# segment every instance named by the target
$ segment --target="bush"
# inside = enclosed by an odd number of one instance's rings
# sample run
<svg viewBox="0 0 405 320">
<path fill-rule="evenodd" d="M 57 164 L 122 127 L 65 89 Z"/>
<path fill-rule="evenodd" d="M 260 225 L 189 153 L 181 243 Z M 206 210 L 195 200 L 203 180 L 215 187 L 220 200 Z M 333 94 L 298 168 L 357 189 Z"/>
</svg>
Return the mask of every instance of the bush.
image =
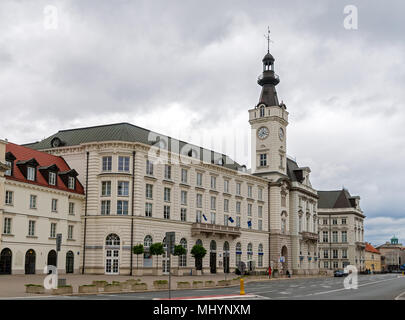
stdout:
<svg viewBox="0 0 405 320">
<path fill-rule="evenodd" d="M 25 284 L 25 287 L 44 287 L 42 285 L 34 284 Z"/>
<path fill-rule="evenodd" d="M 189 282 L 185 281 L 181 282 L 177 282 L 177 284 L 189 284 Z"/>
<path fill-rule="evenodd" d="M 193 284 L 196 284 L 203 283 L 203 281 L 193 281 Z"/>
<path fill-rule="evenodd" d="M 168 284 L 168 281 L 166 280 L 156 280 L 155 279 L 154 284 L 159 284 L 157 285 L 162 284 Z"/>
</svg>

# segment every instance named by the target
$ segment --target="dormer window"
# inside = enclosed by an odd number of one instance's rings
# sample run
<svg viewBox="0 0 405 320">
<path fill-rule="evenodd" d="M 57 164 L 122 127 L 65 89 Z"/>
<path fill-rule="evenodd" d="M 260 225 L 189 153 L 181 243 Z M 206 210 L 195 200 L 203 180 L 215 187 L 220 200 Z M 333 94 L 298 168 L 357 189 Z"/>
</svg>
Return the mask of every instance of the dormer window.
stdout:
<svg viewBox="0 0 405 320">
<path fill-rule="evenodd" d="M 72 190 L 76 189 L 75 188 L 75 177 L 69 177 L 68 182 L 68 188 Z"/>
<path fill-rule="evenodd" d="M 6 164 L 10 169 L 8 169 L 5 173 L 6 176 L 13 176 L 13 170 L 14 162 L 16 159 L 16 158 L 11 152 L 7 152 L 5 156 Z"/>
<path fill-rule="evenodd" d="M 12 174 L 12 162 L 10 161 L 6 161 L 6 165 L 10 168 L 9 169 L 5 171 L 5 175 L 7 176 L 11 176 Z"/>
<path fill-rule="evenodd" d="M 31 167 L 27 167 L 27 180 L 34 181 L 35 181 L 36 169 L 37 168 Z"/>
<path fill-rule="evenodd" d="M 49 185 L 55 186 L 56 184 L 56 173 L 54 172 L 49 172 L 48 181 Z"/>
</svg>

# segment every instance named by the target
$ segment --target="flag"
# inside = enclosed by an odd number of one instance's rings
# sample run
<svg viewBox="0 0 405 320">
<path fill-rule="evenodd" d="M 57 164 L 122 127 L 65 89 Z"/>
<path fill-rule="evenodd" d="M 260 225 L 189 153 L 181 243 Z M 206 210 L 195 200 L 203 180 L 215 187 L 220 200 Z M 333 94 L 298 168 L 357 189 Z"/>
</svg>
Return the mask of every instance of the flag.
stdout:
<svg viewBox="0 0 405 320">
<path fill-rule="evenodd" d="M 206 222 L 207 220 L 207 219 L 204 213 L 203 216 L 203 217 Z"/>
<path fill-rule="evenodd" d="M 249 220 L 247 223 L 249 228 L 250 227 L 252 226 L 252 222 Z"/>
<path fill-rule="evenodd" d="M 235 222 L 234 221 L 232 217 L 230 217 L 228 218 L 231 223 Z"/>
</svg>

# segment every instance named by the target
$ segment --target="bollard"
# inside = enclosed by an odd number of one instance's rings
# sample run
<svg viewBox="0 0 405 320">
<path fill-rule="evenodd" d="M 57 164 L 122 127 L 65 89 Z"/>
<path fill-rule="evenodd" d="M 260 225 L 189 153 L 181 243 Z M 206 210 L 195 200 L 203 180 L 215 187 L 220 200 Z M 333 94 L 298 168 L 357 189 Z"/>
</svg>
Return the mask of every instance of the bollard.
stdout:
<svg viewBox="0 0 405 320">
<path fill-rule="evenodd" d="M 245 295 L 244 286 L 244 280 L 242 277 L 240 280 L 240 295 Z"/>
</svg>

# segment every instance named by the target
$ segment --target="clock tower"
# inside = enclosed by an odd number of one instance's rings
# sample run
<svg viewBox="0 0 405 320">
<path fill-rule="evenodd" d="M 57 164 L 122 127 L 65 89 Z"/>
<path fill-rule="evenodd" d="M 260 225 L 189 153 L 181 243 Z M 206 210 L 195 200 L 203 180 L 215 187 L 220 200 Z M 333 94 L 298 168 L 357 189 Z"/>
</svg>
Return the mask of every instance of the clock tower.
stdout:
<svg viewBox="0 0 405 320">
<path fill-rule="evenodd" d="M 276 179 L 286 175 L 286 128 L 288 124 L 288 113 L 283 102 L 279 103 L 275 86 L 281 81 L 274 70 L 274 59 L 269 51 L 269 46 L 267 53 L 262 60 L 263 64 L 263 72 L 258 78 L 258 83 L 262 88 L 260 98 L 258 103 L 253 109 L 249 110 L 249 122 L 251 126 L 251 170 L 253 174 Z M 271 41 L 268 36 L 268 43 Z"/>
</svg>

